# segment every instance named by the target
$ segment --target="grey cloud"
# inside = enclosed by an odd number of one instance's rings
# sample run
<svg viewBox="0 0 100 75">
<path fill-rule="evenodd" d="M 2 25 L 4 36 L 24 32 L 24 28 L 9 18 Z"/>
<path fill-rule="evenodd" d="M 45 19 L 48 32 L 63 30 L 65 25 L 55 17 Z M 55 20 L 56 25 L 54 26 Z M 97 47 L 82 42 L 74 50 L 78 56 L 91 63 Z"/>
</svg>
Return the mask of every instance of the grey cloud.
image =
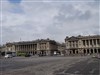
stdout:
<svg viewBox="0 0 100 75">
<path fill-rule="evenodd" d="M 78 16 L 78 19 L 83 20 L 87 20 L 91 18 L 91 16 L 92 16 L 90 11 L 86 11 L 86 12 Z"/>
<path fill-rule="evenodd" d="M 67 22 L 72 21 L 77 19 L 80 20 L 86 20 L 90 19 L 92 15 L 90 11 L 88 10 L 83 13 L 83 12 L 74 8 L 74 6 L 70 5 L 66 6 L 63 6 L 66 8 L 61 7 L 60 9 L 62 10 L 60 10 L 58 15 L 56 17 L 55 15 L 55 20 L 59 20 L 56 22 L 62 22 L 69 21 Z"/>
<path fill-rule="evenodd" d="M 7 5 L 3 12 L 4 12 L 3 21 L 3 42 L 9 41 L 18 41 L 21 37 L 23 41 L 24 40 L 32 40 L 40 38 L 50 38 L 59 41 L 64 41 L 64 39 L 68 34 L 68 36 L 75 35 L 84 34 L 82 35 L 99 34 L 99 16 L 98 7 L 97 5 L 96 7 L 95 2 L 93 6 L 90 4 L 87 3 L 89 2 L 78 2 L 80 3 L 74 2 L 76 3 L 68 2 L 49 2 L 23 2 L 23 0 L 22 1 L 19 7 L 21 7 L 22 13 L 20 12 L 16 13 L 11 11 L 10 13 L 9 10 L 13 10 L 11 5 L 7 4 L 4 5 Z M 77 6 L 78 8 L 75 7 Z M 95 8 L 94 6 L 95 5 Z"/>
</svg>

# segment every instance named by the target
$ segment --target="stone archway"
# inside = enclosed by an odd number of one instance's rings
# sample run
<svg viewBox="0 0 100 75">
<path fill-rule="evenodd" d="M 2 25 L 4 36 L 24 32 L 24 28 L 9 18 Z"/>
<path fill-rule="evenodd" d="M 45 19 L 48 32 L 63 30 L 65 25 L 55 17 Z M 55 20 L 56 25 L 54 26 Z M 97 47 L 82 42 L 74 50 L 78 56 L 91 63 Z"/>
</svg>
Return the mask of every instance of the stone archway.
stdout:
<svg viewBox="0 0 100 75">
<path fill-rule="evenodd" d="M 69 51 L 70 54 L 73 54 L 71 53 L 73 52 Z"/>
<path fill-rule="evenodd" d="M 86 50 L 85 49 L 83 50 L 84 54 L 86 54 Z"/>
<path fill-rule="evenodd" d="M 75 54 L 75 50 L 73 48 L 72 52 L 73 50 L 73 54 Z"/>
<path fill-rule="evenodd" d="M 94 49 L 94 53 L 97 53 L 97 49 Z"/>
<path fill-rule="evenodd" d="M 76 50 L 76 54 L 78 54 L 78 50 Z"/>
<path fill-rule="evenodd" d="M 87 49 L 87 53 L 89 54 L 89 49 Z"/>
<path fill-rule="evenodd" d="M 91 49 L 91 54 L 93 54 L 93 49 Z"/>
<path fill-rule="evenodd" d="M 100 53 L 100 49 L 98 49 L 98 53 Z"/>
</svg>

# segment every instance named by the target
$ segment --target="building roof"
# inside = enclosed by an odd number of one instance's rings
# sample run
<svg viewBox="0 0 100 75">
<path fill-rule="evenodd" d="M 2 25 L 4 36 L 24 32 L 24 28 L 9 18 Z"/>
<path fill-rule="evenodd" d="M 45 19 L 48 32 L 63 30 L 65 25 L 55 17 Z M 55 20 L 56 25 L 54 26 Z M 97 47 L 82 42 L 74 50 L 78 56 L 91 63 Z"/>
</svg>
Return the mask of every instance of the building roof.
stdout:
<svg viewBox="0 0 100 75">
<path fill-rule="evenodd" d="M 20 45 L 31 44 L 44 43 L 49 42 L 55 44 L 56 42 L 56 41 L 48 39 L 36 39 L 38 40 L 28 41 L 22 41 L 16 42 L 6 43 L 7 46 L 14 45 Z"/>
<path fill-rule="evenodd" d="M 76 39 L 76 41 L 80 39 L 88 39 L 92 38 L 90 39 L 96 38 L 100 39 L 100 35 L 93 35 L 85 36 L 77 35 L 79 36 L 74 36 L 68 37 L 68 35 L 65 39 L 65 42 L 67 40 L 71 41 L 75 41 Z"/>
</svg>

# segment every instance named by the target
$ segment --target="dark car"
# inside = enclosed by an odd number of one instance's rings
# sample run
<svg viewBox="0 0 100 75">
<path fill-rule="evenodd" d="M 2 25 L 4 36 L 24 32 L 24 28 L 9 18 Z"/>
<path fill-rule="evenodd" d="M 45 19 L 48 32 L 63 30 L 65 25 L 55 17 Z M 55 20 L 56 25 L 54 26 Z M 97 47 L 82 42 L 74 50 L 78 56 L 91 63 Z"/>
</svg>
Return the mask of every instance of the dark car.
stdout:
<svg viewBox="0 0 100 75">
<path fill-rule="evenodd" d="M 31 55 L 30 54 L 26 54 L 25 57 L 30 57 Z"/>
</svg>

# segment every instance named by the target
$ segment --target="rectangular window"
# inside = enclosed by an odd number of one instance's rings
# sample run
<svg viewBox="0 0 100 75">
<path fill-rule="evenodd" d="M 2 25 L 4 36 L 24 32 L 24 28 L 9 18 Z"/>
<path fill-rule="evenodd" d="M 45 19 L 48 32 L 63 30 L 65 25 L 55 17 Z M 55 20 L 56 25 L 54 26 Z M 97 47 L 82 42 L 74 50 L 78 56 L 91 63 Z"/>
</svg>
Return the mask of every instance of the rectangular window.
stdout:
<svg viewBox="0 0 100 75">
<path fill-rule="evenodd" d="M 98 38 L 97 40 L 97 44 L 100 45 L 100 40 Z"/>
<path fill-rule="evenodd" d="M 90 40 L 90 45 L 92 45 L 92 40 Z"/>
<path fill-rule="evenodd" d="M 96 45 L 96 39 L 93 39 L 94 45 Z"/>
<path fill-rule="evenodd" d="M 83 44 L 85 47 L 85 40 L 83 40 Z"/>
<path fill-rule="evenodd" d="M 87 39 L 86 42 L 88 46 L 89 44 L 88 40 Z"/>
</svg>

